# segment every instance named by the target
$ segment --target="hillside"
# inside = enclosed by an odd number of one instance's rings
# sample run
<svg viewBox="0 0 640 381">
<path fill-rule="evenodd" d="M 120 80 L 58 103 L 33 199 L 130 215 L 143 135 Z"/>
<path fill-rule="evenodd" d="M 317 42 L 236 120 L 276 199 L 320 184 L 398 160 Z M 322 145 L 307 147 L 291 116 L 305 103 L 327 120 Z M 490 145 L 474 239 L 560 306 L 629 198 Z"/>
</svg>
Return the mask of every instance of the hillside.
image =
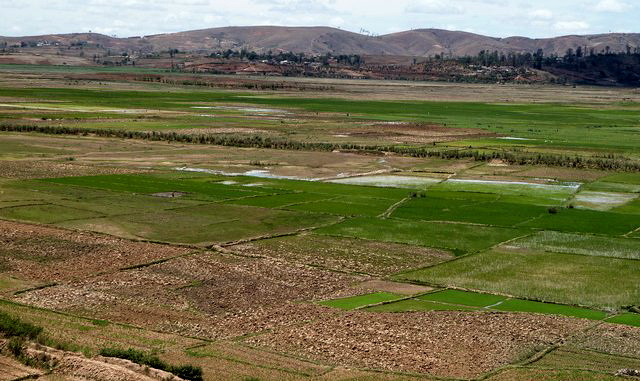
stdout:
<svg viewBox="0 0 640 381">
<path fill-rule="evenodd" d="M 541 39 L 534 39 L 523 37 L 496 38 L 465 32 L 434 29 L 423 29 L 407 31 L 373 37 L 329 27 L 303 27 L 249 26 L 247 27 L 224 27 L 138 37 L 116 38 L 94 33 L 54 34 L 48 35 L 17 37 L 0 37 L 0 45 L 13 46 L 23 44 L 35 44 L 44 42 L 68 46 L 75 43 L 99 44 L 102 48 L 124 51 L 133 51 L 149 53 L 175 49 L 192 52 L 198 51 L 202 52 L 231 49 L 235 50 L 244 49 L 260 52 L 273 51 L 290 51 L 316 55 L 328 53 L 341 54 L 414 56 L 432 56 L 443 52 L 455 56 L 473 55 L 483 50 L 507 52 L 534 52 L 538 49 L 543 49 L 545 53 L 563 55 L 567 49 L 580 46 L 600 52 L 608 47 L 613 52 L 625 51 L 628 45 L 633 48 L 640 46 L 640 33 L 619 33 L 579 36 L 575 35 Z"/>
</svg>

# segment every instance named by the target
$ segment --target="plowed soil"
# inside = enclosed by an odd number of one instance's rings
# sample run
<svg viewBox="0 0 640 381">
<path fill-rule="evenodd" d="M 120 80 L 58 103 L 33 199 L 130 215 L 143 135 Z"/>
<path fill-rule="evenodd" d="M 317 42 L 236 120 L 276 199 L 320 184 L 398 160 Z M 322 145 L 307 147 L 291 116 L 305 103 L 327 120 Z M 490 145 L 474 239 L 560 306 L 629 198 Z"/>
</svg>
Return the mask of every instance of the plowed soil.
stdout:
<svg viewBox="0 0 640 381">
<path fill-rule="evenodd" d="M 115 271 L 124 267 L 145 263 L 189 253 L 192 249 L 139 242 L 134 242 L 105 235 L 83 232 L 77 232 L 54 228 L 0 220 L 0 271 L 20 279 L 41 282 L 58 282 L 75 279 L 80 279 L 101 272 Z"/>
<path fill-rule="evenodd" d="M 101 275 L 96 277 L 21 294 L 19 300 L 27 304 L 148 326 L 171 332 L 177 332 L 214 338 L 242 335 L 281 325 L 287 325 L 303 321 L 323 308 L 301 302 L 325 299 L 349 295 L 351 286 L 362 282 L 365 278 L 316 269 L 305 265 L 288 264 L 279 260 L 247 258 L 211 253 L 204 253 L 175 259 L 167 262 L 139 269 Z"/>
<path fill-rule="evenodd" d="M 369 313 L 358 311 L 317 320 L 293 329 L 278 328 L 267 334 L 253 337 L 246 340 L 256 345 L 282 350 L 317 360 L 375 369 L 428 373 L 445 377 L 474 377 L 530 354 L 539 347 L 549 345 L 562 339 L 577 329 L 585 328 L 589 323 L 581 320 L 544 316 L 533 316 L 515 314 L 444 312 L 432 312 L 403 314 L 381 313 Z"/>
</svg>

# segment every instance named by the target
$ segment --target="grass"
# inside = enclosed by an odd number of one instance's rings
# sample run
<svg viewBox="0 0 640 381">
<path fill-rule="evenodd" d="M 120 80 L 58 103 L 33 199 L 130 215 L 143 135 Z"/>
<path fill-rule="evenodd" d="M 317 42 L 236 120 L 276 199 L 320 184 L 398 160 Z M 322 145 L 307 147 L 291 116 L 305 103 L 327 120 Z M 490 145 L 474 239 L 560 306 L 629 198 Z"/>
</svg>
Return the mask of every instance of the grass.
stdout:
<svg viewBox="0 0 640 381">
<path fill-rule="evenodd" d="M 434 199 L 428 197 L 412 199 L 396 210 L 392 216 L 397 218 L 440 221 L 455 221 L 509 227 L 540 216 L 547 212 L 547 208 L 541 206 L 522 204 L 498 202 L 490 202 L 468 203 L 470 201 L 458 200 Z"/>
<path fill-rule="evenodd" d="M 113 231 L 126 232 L 126 235 L 160 241 L 204 245 L 232 241 L 259 236 L 290 233 L 302 228 L 326 224 L 337 221 L 336 217 L 324 215 L 224 204 L 208 204 L 163 211 L 155 211 L 97 219 L 74 220 L 68 223 L 63 223 L 59 226 L 99 231 L 108 233 Z"/>
<path fill-rule="evenodd" d="M 421 298 L 415 299 L 408 299 L 366 308 L 366 311 L 377 312 L 407 312 L 430 311 L 470 311 L 475 310 L 475 308 L 466 306 L 446 304 L 428 301 Z"/>
<path fill-rule="evenodd" d="M 374 293 L 356 296 L 346 298 L 336 299 L 320 302 L 320 304 L 330 307 L 346 310 L 350 310 L 362 307 L 403 298 L 403 296 L 401 295 L 385 292 Z"/>
<path fill-rule="evenodd" d="M 251 188 L 240 186 L 227 185 L 219 183 L 220 177 L 214 177 L 208 182 L 201 179 L 178 179 L 169 177 L 148 175 L 106 175 L 102 176 L 70 177 L 44 180 L 51 183 L 78 186 L 113 191 L 148 195 L 166 192 L 182 192 L 187 194 L 186 198 L 199 200 L 214 201 L 252 196 L 278 192 L 272 189 L 263 189 L 256 187 Z"/>
<path fill-rule="evenodd" d="M 227 201 L 228 203 L 242 205 L 270 208 L 277 208 L 299 203 L 303 203 L 326 199 L 332 197 L 327 195 L 307 192 L 300 192 L 298 193 L 293 193 L 264 196 L 252 197 Z"/>
<path fill-rule="evenodd" d="M 437 223 L 418 221 L 411 221 L 395 219 L 378 219 L 361 217 L 348 220 L 339 224 L 316 230 L 320 234 L 359 238 L 416 245 L 469 252 L 485 249 L 498 243 L 523 235 L 523 230 L 458 224 Z"/>
<path fill-rule="evenodd" d="M 344 216 L 364 216 L 375 217 L 385 212 L 389 207 L 395 203 L 394 200 L 384 199 L 346 197 L 336 200 L 328 200 L 303 203 L 287 207 L 287 209 L 319 213 L 325 213 Z"/>
<path fill-rule="evenodd" d="M 632 313 L 623 313 L 607 319 L 606 321 L 610 323 L 622 324 L 631 326 L 640 327 L 640 314 Z"/>
<path fill-rule="evenodd" d="M 509 299 L 492 308 L 502 311 L 524 312 L 548 314 L 559 315 L 596 320 L 601 320 L 608 316 L 606 312 L 583 308 L 575 307 L 564 305 L 538 302 L 534 301 L 513 299 Z"/>
<path fill-rule="evenodd" d="M 509 245 L 531 250 L 584 255 L 621 258 L 630 259 L 640 259 L 640 241 L 633 239 L 580 234 L 563 233 L 551 231 L 542 231 L 530 236 L 526 237 L 510 242 Z"/>
<path fill-rule="evenodd" d="M 246 93 L 195 90 L 167 92 L 153 91 L 75 89 L 70 88 L 2 88 L 0 96 L 6 97 L 40 99 L 52 99 L 69 102 L 77 106 L 108 108 L 130 108 L 176 110 L 191 111 L 190 106 L 194 104 L 208 104 L 225 103 L 254 105 L 319 112 L 350 114 L 357 118 L 385 120 L 404 120 L 425 121 L 458 127 L 481 128 L 494 132 L 532 139 L 529 146 L 582 147 L 597 149 L 612 149 L 633 150 L 640 144 L 640 140 L 631 128 L 637 123 L 636 110 L 619 106 L 604 109 L 596 106 L 552 104 L 490 104 L 477 102 L 373 101 L 355 101 L 350 99 L 328 98 L 272 97 L 256 95 L 247 98 Z M 495 145 L 505 146 L 506 142 L 495 139 Z M 606 128 L 591 128 L 595 125 Z M 487 144 L 483 140 L 479 145 Z"/>
<path fill-rule="evenodd" d="M 12 316 L 4 312 L 0 311 L 0 332 L 6 337 L 19 337 L 34 340 L 43 332 L 43 328 L 22 320 L 14 316 Z"/>
<path fill-rule="evenodd" d="M 535 313 L 558 315 L 597 320 L 603 320 L 608 314 L 602 311 L 571 306 L 518 299 L 511 299 L 504 296 L 455 290 L 444 290 L 438 292 L 422 295 L 415 298 L 397 301 L 367 308 L 368 311 L 383 312 L 435 311 L 440 310 L 470 310 L 482 308 L 501 311 Z M 640 325 L 640 320 L 634 320 L 626 316 L 620 320 L 624 324 L 636 322 Z"/>
<path fill-rule="evenodd" d="M 441 264 L 434 267 L 406 272 L 394 276 L 395 280 L 417 282 L 441 286 L 453 286 L 513 295 L 519 297 L 544 301 L 601 308 L 606 307 L 618 308 L 622 306 L 640 304 L 640 291 L 637 286 L 637 275 L 640 270 L 640 261 L 613 258 L 515 250 L 494 249 Z"/>
<path fill-rule="evenodd" d="M 442 191 L 471 192 L 486 193 L 509 197 L 512 201 L 516 195 L 519 203 L 528 203 L 539 204 L 544 206 L 561 204 L 573 195 L 577 189 L 574 184 L 542 184 L 493 181 L 482 181 L 458 179 L 452 179 L 433 186 L 432 189 Z"/>
<path fill-rule="evenodd" d="M 616 183 L 627 184 L 640 185 L 640 175 L 636 173 L 617 173 L 608 176 L 600 180 L 603 181 Z"/>
<path fill-rule="evenodd" d="M 99 217 L 103 214 L 80 209 L 73 209 L 68 207 L 48 204 L 49 205 L 42 205 L 20 206 L 0 209 L 0 217 L 10 219 L 34 222 L 49 224 L 75 219 L 82 219 Z"/>
<path fill-rule="evenodd" d="M 487 380 L 494 381 L 531 380 L 542 381 L 621 381 L 621 377 L 611 374 L 596 372 L 588 370 L 564 369 L 539 369 L 529 367 L 525 368 L 509 368 L 496 375 Z"/>
<path fill-rule="evenodd" d="M 487 307 L 503 301 L 507 299 L 507 297 L 497 295 L 469 292 L 454 290 L 445 290 L 434 293 L 431 293 L 418 297 L 418 299 L 428 301 L 439 302 L 469 306 L 478 307 Z"/>
<path fill-rule="evenodd" d="M 557 214 L 547 214 L 537 219 L 525 223 L 519 226 L 541 229 L 567 232 L 590 233 L 613 235 L 622 235 L 640 227 L 640 216 L 619 213 L 574 209 L 560 208 Z"/>
<path fill-rule="evenodd" d="M 565 346 L 554 351 L 532 364 L 532 366 L 544 368 L 581 369 L 590 369 L 610 373 L 614 373 L 621 369 L 636 369 L 640 368 L 640 360 L 628 357 L 617 356 L 609 354 L 574 348 L 571 346 Z"/>
</svg>

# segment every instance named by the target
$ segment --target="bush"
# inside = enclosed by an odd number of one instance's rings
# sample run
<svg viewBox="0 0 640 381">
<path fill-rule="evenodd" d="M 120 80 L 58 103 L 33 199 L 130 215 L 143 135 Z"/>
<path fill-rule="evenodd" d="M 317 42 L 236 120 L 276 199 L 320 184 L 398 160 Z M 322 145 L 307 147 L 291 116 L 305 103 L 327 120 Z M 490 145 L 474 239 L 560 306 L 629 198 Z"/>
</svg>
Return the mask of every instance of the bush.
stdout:
<svg viewBox="0 0 640 381">
<path fill-rule="evenodd" d="M 23 322 L 19 319 L 11 316 L 3 312 L 0 312 L 0 333 L 7 337 L 18 337 L 28 339 L 35 339 L 39 337 L 42 332 L 43 328 L 26 322 Z"/>
<path fill-rule="evenodd" d="M 13 337 L 8 340 L 7 344 L 7 348 L 16 358 L 20 358 L 22 355 L 24 348 L 25 342 L 24 338 L 20 337 Z"/>
<path fill-rule="evenodd" d="M 99 354 L 106 357 L 114 357 L 128 360 L 138 364 L 165 371 L 173 374 L 186 380 L 197 381 L 202 381 L 202 368 L 189 365 L 174 366 L 167 364 L 157 356 L 153 354 L 131 348 L 128 349 L 104 348 L 100 350 Z"/>
<path fill-rule="evenodd" d="M 180 366 L 172 366 L 167 370 L 173 374 L 186 380 L 199 381 L 203 380 L 202 374 L 202 370 L 200 367 L 196 367 L 191 365 L 184 365 Z"/>
<path fill-rule="evenodd" d="M 558 213 L 558 209 L 556 207 L 552 207 L 548 209 L 548 213 L 551 214 L 556 214 Z"/>
</svg>

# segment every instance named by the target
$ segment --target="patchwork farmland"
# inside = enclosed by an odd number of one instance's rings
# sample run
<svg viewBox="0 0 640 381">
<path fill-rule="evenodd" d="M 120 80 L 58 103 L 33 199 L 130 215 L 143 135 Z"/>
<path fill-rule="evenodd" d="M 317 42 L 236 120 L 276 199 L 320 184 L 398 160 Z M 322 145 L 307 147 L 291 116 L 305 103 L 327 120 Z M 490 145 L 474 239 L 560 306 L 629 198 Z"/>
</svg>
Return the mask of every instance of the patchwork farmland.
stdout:
<svg viewBox="0 0 640 381">
<path fill-rule="evenodd" d="M 487 85 L 269 78 L 280 90 L 229 90 L 207 86 L 148 83 L 115 71 L 108 76 L 99 69 L 80 80 L 66 78 L 91 69 L 0 65 L 0 329 L 3 334 L 0 373 L 46 380 L 91 379 L 96 372 L 129 372 L 126 379 L 285 380 L 520 380 L 624 380 L 640 368 L 640 94 L 633 89 L 569 88 L 562 86 Z"/>
</svg>

